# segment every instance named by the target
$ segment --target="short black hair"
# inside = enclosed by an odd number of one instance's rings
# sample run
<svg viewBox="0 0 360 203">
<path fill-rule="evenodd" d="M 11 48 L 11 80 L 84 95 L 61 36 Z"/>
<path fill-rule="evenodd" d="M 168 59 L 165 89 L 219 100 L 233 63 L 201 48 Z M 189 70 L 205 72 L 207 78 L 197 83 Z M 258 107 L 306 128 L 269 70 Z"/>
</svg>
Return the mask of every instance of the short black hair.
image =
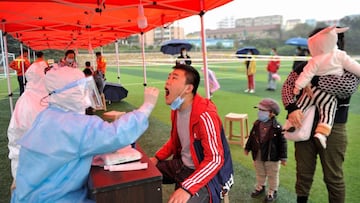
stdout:
<svg viewBox="0 0 360 203">
<path fill-rule="evenodd" d="M 86 61 L 85 64 L 85 66 L 91 66 L 91 65 L 90 61 Z"/>
<path fill-rule="evenodd" d="M 24 49 L 23 48 L 22 53 L 28 53 L 28 50 Z M 21 56 L 21 51 L 19 53 Z"/>
<path fill-rule="evenodd" d="M 36 52 L 36 57 L 39 58 L 43 57 L 44 53 L 40 51 L 38 52 Z"/>
<path fill-rule="evenodd" d="M 85 75 L 86 76 L 91 76 L 92 74 L 91 70 L 89 68 L 85 68 L 83 71 L 83 72 Z"/>
<path fill-rule="evenodd" d="M 96 56 L 101 56 L 101 52 L 96 52 L 96 54 L 95 52 Z"/>
<path fill-rule="evenodd" d="M 183 64 L 178 64 L 172 68 L 175 70 L 178 69 L 183 70 L 185 71 L 186 83 L 187 84 L 192 84 L 193 86 L 194 87 L 192 92 L 194 96 L 197 92 L 197 91 L 200 81 L 200 75 L 198 71 L 193 67 L 189 65 Z"/>
<path fill-rule="evenodd" d="M 76 55 L 74 50 L 67 50 L 65 53 L 65 57 L 69 55 L 69 54 L 73 54 Z"/>
</svg>

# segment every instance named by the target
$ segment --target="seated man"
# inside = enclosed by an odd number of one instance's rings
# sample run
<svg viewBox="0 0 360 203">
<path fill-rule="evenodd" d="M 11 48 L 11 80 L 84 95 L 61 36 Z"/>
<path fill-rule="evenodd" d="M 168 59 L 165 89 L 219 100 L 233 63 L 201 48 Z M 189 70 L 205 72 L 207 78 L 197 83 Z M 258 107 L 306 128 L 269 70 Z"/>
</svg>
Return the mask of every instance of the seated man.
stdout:
<svg viewBox="0 0 360 203">
<path fill-rule="evenodd" d="M 233 169 L 229 147 L 224 134 L 221 120 L 218 115 L 216 107 L 210 100 L 203 98 L 196 92 L 200 81 L 200 76 L 197 70 L 191 66 L 180 64 L 174 67 L 165 84 L 165 101 L 172 109 L 171 114 L 172 128 L 170 138 L 158 151 L 151 160 L 154 162 L 163 175 L 163 183 L 175 183 L 177 189 L 172 195 L 169 202 L 186 202 L 209 203 L 207 202 L 219 203 L 224 196 L 230 189 L 233 183 Z M 168 160 L 171 156 L 172 160 Z"/>
</svg>

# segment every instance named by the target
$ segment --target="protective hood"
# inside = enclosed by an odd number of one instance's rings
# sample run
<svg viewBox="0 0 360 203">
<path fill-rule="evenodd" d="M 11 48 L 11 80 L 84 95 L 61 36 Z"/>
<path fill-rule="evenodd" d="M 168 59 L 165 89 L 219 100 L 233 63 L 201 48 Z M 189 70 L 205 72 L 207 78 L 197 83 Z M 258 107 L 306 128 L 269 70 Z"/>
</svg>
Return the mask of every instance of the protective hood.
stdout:
<svg viewBox="0 0 360 203">
<path fill-rule="evenodd" d="M 314 35 L 308 39 L 308 45 L 310 52 L 313 57 L 316 56 L 323 54 L 326 54 L 334 50 L 338 50 L 337 43 L 337 39 L 338 39 L 337 35 L 338 33 L 342 33 L 348 30 L 349 29 L 348 27 L 340 28 L 336 28 L 336 26 L 332 26 L 324 29 Z"/>
<path fill-rule="evenodd" d="M 44 61 L 40 61 L 32 64 L 27 71 L 26 70 L 25 76 L 27 80 L 26 87 L 26 91 L 31 90 L 35 90 L 37 93 L 44 94 L 45 97 L 47 93 L 47 92 L 45 88 L 44 80 L 45 72 L 45 68 L 48 67 L 47 63 Z"/>
<path fill-rule="evenodd" d="M 49 94 L 49 105 L 55 105 L 67 111 L 71 111 L 80 113 L 85 115 L 85 109 L 89 106 L 85 98 L 86 94 L 85 93 L 85 87 L 82 85 L 74 85 L 70 87 L 64 88 L 71 83 L 76 84 L 75 80 L 76 81 L 85 78 L 84 74 L 80 69 L 72 68 L 67 66 L 59 67 L 55 67 L 48 71 L 45 77 L 45 86 Z"/>
</svg>

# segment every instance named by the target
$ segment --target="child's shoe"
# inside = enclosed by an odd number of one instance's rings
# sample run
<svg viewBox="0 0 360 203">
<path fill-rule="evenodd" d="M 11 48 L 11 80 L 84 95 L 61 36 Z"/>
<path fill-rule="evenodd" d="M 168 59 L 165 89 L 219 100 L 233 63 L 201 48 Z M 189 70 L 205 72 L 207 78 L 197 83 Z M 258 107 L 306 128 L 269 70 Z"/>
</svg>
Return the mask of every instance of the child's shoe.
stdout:
<svg viewBox="0 0 360 203">
<path fill-rule="evenodd" d="M 277 191 L 269 191 L 265 199 L 265 202 L 272 202 L 276 200 L 277 196 Z"/>
<path fill-rule="evenodd" d="M 323 148 L 326 149 L 327 146 L 326 141 L 327 141 L 327 137 L 324 135 L 320 133 L 317 133 L 313 136 L 318 139 L 319 139 L 320 142 Z"/>
<path fill-rule="evenodd" d="M 251 193 L 251 197 L 255 198 L 256 197 L 257 197 L 263 193 L 265 192 L 265 186 L 261 186 L 259 189 L 259 187 L 255 188 L 255 190 Z"/>
</svg>

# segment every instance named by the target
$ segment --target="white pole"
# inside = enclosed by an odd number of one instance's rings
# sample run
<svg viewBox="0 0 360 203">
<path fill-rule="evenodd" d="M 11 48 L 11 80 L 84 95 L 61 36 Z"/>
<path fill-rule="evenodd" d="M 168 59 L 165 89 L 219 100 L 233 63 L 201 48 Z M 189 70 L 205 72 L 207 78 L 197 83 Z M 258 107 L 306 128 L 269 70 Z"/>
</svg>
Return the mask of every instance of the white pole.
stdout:
<svg viewBox="0 0 360 203">
<path fill-rule="evenodd" d="M 147 86 L 146 70 L 145 57 L 145 51 L 144 38 L 144 34 L 145 33 L 141 32 L 141 39 L 142 55 L 143 70 L 144 84 L 143 83 L 144 87 Z"/>
<path fill-rule="evenodd" d="M 4 49 L 3 37 L 3 33 L 0 29 L 0 37 L 1 35 L 0 39 L 1 51 L 1 56 L 2 60 L 1 62 L 4 68 L 4 76 L 7 77 L 7 75 L 5 69 L 6 66 L 5 61 L 5 55 L 6 57 Z"/>
<path fill-rule="evenodd" d="M 208 71 L 207 56 L 206 39 L 205 31 L 204 26 L 204 14 L 206 13 L 202 13 L 198 16 L 200 16 L 201 26 L 201 32 L 202 50 L 203 65 L 204 71 L 204 80 L 205 92 L 206 98 L 210 99 L 209 83 L 208 78 Z"/>
<path fill-rule="evenodd" d="M 7 77 L 8 94 L 9 98 L 9 103 L 10 107 L 11 115 L 13 114 L 13 102 L 12 98 L 13 94 L 11 90 L 11 86 L 9 70 L 8 65 L 9 64 L 8 61 L 8 56 L 7 43 L 6 36 L 3 36 L 4 45 L 5 53 L 5 60 L 4 69 L 6 73 Z"/>
<path fill-rule="evenodd" d="M 121 84 L 120 77 L 120 68 L 119 55 L 118 44 L 118 40 L 116 40 L 115 45 L 116 57 L 117 69 L 117 73 L 118 83 Z"/>
</svg>

